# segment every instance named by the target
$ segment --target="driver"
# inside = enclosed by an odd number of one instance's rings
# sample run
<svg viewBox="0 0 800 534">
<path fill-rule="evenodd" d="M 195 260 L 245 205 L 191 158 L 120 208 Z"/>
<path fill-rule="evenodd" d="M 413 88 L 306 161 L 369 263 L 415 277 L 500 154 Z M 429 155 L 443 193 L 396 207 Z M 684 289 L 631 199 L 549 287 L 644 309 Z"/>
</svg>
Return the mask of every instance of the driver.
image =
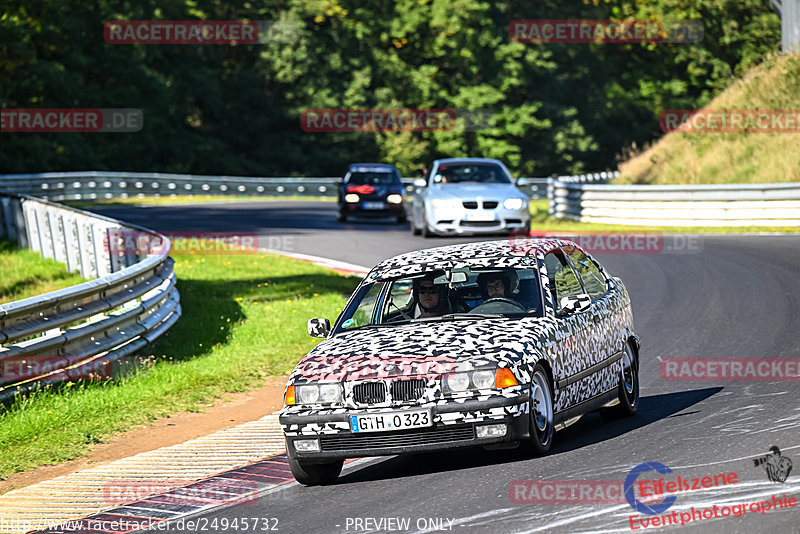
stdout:
<svg viewBox="0 0 800 534">
<path fill-rule="evenodd" d="M 444 314 L 447 300 L 445 293 L 446 287 L 442 285 L 434 285 L 435 274 L 429 274 L 414 280 L 413 289 L 414 297 L 417 303 L 414 314 L 415 318 L 435 317 Z"/>
</svg>

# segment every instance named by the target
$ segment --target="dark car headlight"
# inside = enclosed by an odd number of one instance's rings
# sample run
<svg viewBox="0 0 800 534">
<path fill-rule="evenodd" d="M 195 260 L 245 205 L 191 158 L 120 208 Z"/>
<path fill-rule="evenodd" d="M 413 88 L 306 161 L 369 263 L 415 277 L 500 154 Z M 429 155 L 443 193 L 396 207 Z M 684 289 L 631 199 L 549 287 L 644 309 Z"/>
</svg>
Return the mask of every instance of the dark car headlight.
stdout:
<svg viewBox="0 0 800 534">
<path fill-rule="evenodd" d="M 342 388 L 340 383 L 325 383 L 313 384 L 290 386 L 286 390 L 285 402 L 286 406 L 293 405 L 324 404 L 338 403 L 342 402 Z"/>
</svg>

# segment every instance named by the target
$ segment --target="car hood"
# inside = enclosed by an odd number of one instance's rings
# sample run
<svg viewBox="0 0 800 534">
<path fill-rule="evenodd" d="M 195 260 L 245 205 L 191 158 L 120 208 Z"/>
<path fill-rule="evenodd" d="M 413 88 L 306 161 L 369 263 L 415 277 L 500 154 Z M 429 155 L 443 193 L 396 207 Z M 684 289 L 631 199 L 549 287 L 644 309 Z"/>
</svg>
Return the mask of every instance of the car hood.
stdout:
<svg viewBox="0 0 800 534">
<path fill-rule="evenodd" d="M 519 319 L 487 319 L 471 321 L 461 320 L 430 323 L 415 323 L 392 327 L 363 328 L 339 334 L 322 342 L 300 361 L 290 379 L 290 383 L 301 383 L 307 381 L 330 381 L 389 378 L 399 376 L 415 376 L 430 377 L 450 372 L 503 365 L 514 365 L 525 356 L 533 357 L 541 351 L 540 346 L 555 333 L 552 319 L 530 317 Z"/>
<path fill-rule="evenodd" d="M 431 198 L 456 198 L 460 199 L 465 198 L 471 199 L 479 196 L 485 198 L 502 199 L 510 197 L 521 197 L 526 196 L 513 184 L 482 184 L 466 183 L 464 184 L 435 184 L 431 186 L 430 194 Z"/>
</svg>

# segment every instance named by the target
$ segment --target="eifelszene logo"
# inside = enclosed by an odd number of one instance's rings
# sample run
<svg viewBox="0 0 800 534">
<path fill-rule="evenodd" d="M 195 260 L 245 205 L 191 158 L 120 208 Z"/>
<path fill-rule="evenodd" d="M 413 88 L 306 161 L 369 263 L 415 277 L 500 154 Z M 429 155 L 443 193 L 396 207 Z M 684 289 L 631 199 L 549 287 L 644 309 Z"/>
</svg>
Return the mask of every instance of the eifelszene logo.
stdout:
<svg viewBox="0 0 800 534">
<path fill-rule="evenodd" d="M 793 465 L 792 461 L 787 457 L 781 455 L 780 449 L 775 445 L 769 448 L 770 454 L 754 459 L 754 467 L 763 467 L 770 481 L 784 483 L 792 469 Z"/>
</svg>

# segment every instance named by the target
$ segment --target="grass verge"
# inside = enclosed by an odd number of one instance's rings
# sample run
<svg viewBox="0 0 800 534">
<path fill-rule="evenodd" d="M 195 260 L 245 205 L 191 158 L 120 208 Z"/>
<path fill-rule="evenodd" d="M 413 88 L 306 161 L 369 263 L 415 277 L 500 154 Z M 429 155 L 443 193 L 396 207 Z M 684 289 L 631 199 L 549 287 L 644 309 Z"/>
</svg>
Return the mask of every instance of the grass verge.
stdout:
<svg viewBox="0 0 800 534">
<path fill-rule="evenodd" d="M 37 295 L 78 284 L 84 281 L 79 274 L 68 272 L 65 265 L 54 260 L 41 257 L 37 252 L 25 249 L 21 249 L 7 242 L 0 241 L 0 304 L 6 303 Z"/>
<path fill-rule="evenodd" d="M 307 336 L 305 324 L 309 317 L 327 317 L 333 319 L 359 281 L 356 277 L 345 277 L 309 263 L 267 254 L 251 255 L 175 256 L 183 315 L 180 321 L 148 350 L 138 356 L 139 371 L 123 379 L 104 382 L 66 384 L 17 399 L 2 408 L 0 415 L 0 477 L 39 466 L 61 462 L 81 456 L 95 443 L 102 443 L 115 434 L 144 423 L 182 411 L 199 412 L 202 406 L 229 393 L 245 391 L 259 387 L 267 376 L 289 373 L 299 359 L 320 340 Z"/>
<path fill-rule="evenodd" d="M 578 232 L 645 233 L 680 234 L 734 234 L 757 233 L 776 233 L 795 234 L 800 233 L 800 227 L 762 227 L 758 226 L 738 227 L 700 227 L 640 226 L 613 224 L 605 224 L 573 221 L 565 219 L 559 219 L 549 214 L 548 207 L 550 202 L 546 199 L 539 199 L 530 201 L 531 223 L 531 232 Z"/>
</svg>

